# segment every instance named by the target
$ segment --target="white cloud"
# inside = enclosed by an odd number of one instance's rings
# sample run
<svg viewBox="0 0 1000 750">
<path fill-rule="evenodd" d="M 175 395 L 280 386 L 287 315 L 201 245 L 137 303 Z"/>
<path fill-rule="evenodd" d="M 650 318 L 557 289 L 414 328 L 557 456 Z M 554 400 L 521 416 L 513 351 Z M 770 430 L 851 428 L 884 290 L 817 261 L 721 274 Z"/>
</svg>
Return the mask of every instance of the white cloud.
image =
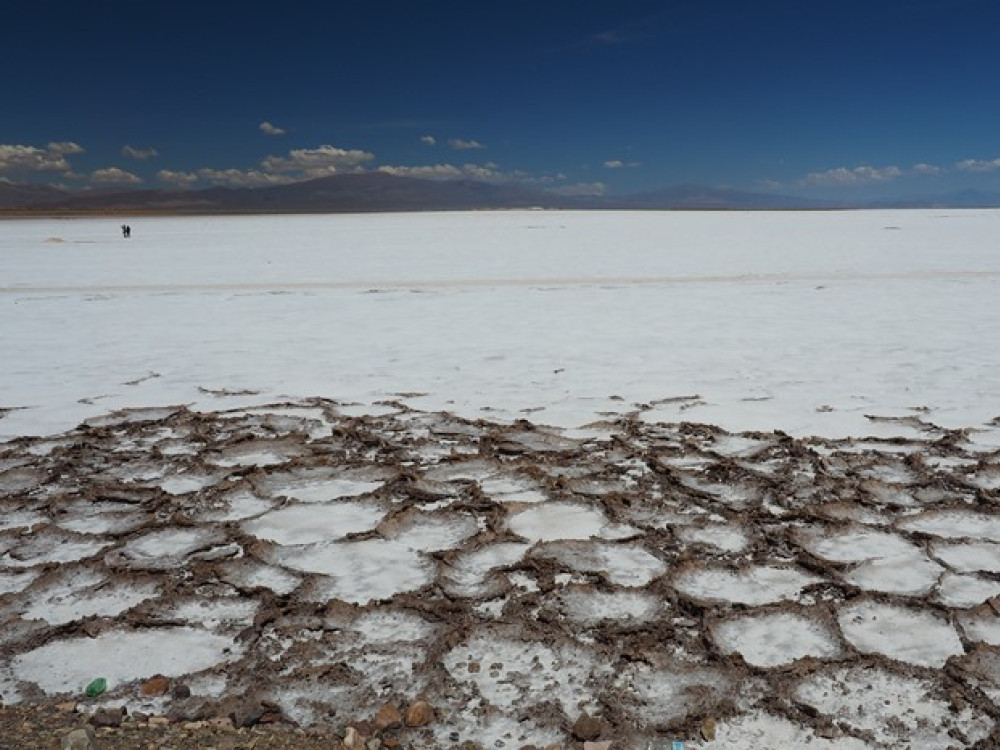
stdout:
<svg viewBox="0 0 1000 750">
<path fill-rule="evenodd" d="M 59 142 L 49 144 L 42 148 L 31 146 L 8 144 L 0 144 L 0 173 L 7 172 L 33 172 L 52 171 L 66 173 L 71 173 L 72 169 L 65 156 L 82 153 L 84 149 L 75 143 L 69 142 Z"/>
<path fill-rule="evenodd" d="M 267 173 L 298 173 L 300 178 L 313 178 L 358 170 L 363 164 L 375 158 L 372 153 L 357 149 L 346 150 L 328 145 L 324 145 L 314 149 L 299 149 L 290 151 L 287 157 L 268 156 L 260 164 Z"/>
<path fill-rule="evenodd" d="M 431 135 L 425 135 L 420 138 L 420 142 L 425 145 L 430 146 L 436 146 L 436 138 Z"/>
<path fill-rule="evenodd" d="M 934 165 L 924 163 L 920 163 L 913 166 L 911 171 L 915 174 L 920 175 L 935 176 L 943 173 L 944 171 L 942 168 Z"/>
<path fill-rule="evenodd" d="M 134 174 L 117 167 L 110 167 L 96 170 L 91 173 L 90 178 L 92 182 L 104 184 L 138 184 L 144 182 L 141 178 Z"/>
<path fill-rule="evenodd" d="M 485 149 L 486 146 L 474 140 L 456 139 L 448 139 L 448 146 L 455 150 L 468 150 Z"/>
<path fill-rule="evenodd" d="M 984 160 L 968 159 L 960 161 L 956 164 L 956 168 L 962 171 L 977 172 L 988 172 L 1000 169 L 1000 158 L 990 160 Z"/>
<path fill-rule="evenodd" d="M 883 182 L 895 179 L 903 175 L 903 170 L 895 166 L 876 168 L 865 165 L 853 168 L 840 167 L 808 174 L 800 183 L 806 186 L 816 187 L 861 185 L 875 182 Z"/>
<path fill-rule="evenodd" d="M 157 151 L 153 148 L 144 149 L 140 148 L 136 148 L 126 144 L 121 150 L 121 154 L 126 157 L 136 160 L 143 161 L 159 155 Z"/>
<path fill-rule="evenodd" d="M 640 162 L 635 161 L 625 162 L 615 159 L 617 160 L 608 160 L 603 163 L 603 166 L 608 169 L 635 168 L 641 166 Z"/>
<path fill-rule="evenodd" d="M 156 173 L 157 179 L 163 182 L 174 185 L 178 187 L 191 187 L 200 180 L 198 175 L 194 173 L 168 170 L 161 170 Z"/>
<path fill-rule="evenodd" d="M 263 121 L 258 126 L 260 131 L 266 135 L 275 136 L 285 135 L 286 131 L 282 128 L 278 127 L 267 121 Z"/>
<path fill-rule="evenodd" d="M 257 187 L 269 185 L 286 184 L 296 181 L 292 177 L 254 170 L 227 169 L 223 170 L 204 168 L 198 170 L 197 174 L 200 178 L 216 185 L 222 185 L 232 187 Z"/>
</svg>

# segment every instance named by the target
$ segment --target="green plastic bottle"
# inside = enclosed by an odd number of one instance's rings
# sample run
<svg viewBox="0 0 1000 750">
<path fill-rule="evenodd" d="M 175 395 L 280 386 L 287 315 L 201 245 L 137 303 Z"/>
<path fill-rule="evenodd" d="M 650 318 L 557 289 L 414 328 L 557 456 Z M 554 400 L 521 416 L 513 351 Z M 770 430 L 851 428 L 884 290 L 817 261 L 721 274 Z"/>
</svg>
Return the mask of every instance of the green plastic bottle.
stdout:
<svg viewBox="0 0 1000 750">
<path fill-rule="evenodd" d="M 96 697 L 102 694 L 107 688 L 107 682 L 105 678 L 100 677 L 95 679 L 86 686 L 85 693 L 87 697 Z"/>
</svg>

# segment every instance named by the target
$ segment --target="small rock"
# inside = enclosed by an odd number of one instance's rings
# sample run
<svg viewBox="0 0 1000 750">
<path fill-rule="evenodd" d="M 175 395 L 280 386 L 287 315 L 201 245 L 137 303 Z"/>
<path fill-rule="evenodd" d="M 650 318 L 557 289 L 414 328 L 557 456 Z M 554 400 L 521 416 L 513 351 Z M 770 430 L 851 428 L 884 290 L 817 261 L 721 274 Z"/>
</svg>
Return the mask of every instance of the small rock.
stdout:
<svg viewBox="0 0 1000 750">
<path fill-rule="evenodd" d="M 366 750 L 364 737 L 352 726 L 347 728 L 346 734 L 342 741 L 343 747 L 347 750 Z"/>
<path fill-rule="evenodd" d="M 469 673 L 478 673 L 481 668 L 480 662 L 468 662 L 468 669 Z"/>
<path fill-rule="evenodd" d="M 208 719 L 207 723 L 214 728 L 219 729 L 232 730 L 234 726 L 230 717 L 215 716 Z"/>
<path fill-rule="evenodd" d="M 387 703 L 378 709 L 374 717 L 374 725 L 377 730 L 400 727 L 402 720 L 398 707 L 391 703 Z"/>
<path fill-rule="evenodd" d="M 571 731 L 575 738 L 582 741 L 590 741 L 598 739 L 602 731 L 603 727 L 601 721 L 584 713 L 577 720 L 574 724 Z"/>
<path fill-rule="evenodd" d="M 712 718 L 705 718 L 701 724 L 700 732 L 703 739 L 708 742 L 714 741 L 716 736 L 716 721 Z"/>
<path fill-rule="evenodd" d="M 157 727 L 167 725 L 170 721 L 167 717 L 163 716 L 152 716 L 146 721 L 149 726 Z"/>
<path fill-rule="evenodd" d="M 175 699 L 183 699 L 188 698 L 192 695 L 190 688 L 186 684 L 180 683 L 174 686 L 171 692 L 171 697 Z"/>
<path fill-rule="evenodd" d="M 66 734 L 61 741 L 61 750 L 99 750 L 99 745 L 97 742 L 95 733 L 90 727 L 75 729 Z"/>
<path fill-rule="evenodd" d="M 396 730 L 389 729 L 382 732 L 381 737 L 382 745 L 389 750 L 394 750 L 400 747 L 401 743 L 398 734 Z"/>
<path fill-rule="evenodd" d="M 169 681 L 164 675 L 157 675 L 143 682 L 140 689 L 141 695 L 147 697 L 153 697 L 165 695 L 169 688 Z"/>
<path fill-rule="evenodd" d="M 236 706 L 231 712 L 229 716 L 232 722 L 235 727 L 250 727 L 256 725 L 265 712 L 257 701 L 245 701 Z"/>
<path fill-rule="evenodd" d="M 379 750 L 382 746 L 381 740 L 377 738 L 372 738 L 374 739 L 369 740 L 366 746 L 368 750 Z"/>
<path fill-rule="evenodd" d="M 608 750 L 611 748 L 612 742 L 610 741 L 586 741 L 583 746 L 583 750 Z"/>
<path fill-rule="evenodd" d="M 76 712 L 78 705 L 76 701 L 67 701 L 56 704 L 56 709 L 62 712 L 71 713 Z"/>
<path fill-rule="evenodd" d="M 430 704 L 422 700 L 417 700 L 408 706 L 405 712 L 405 724 L 409 727 L 420 727 L 425 726 L 433 721 L 434 717 L 434 711 Z"/>
<path fill-rule="evenodd" d="M 89 723 L 96 727 L 110 727 L 115 728 L 120 727 L 122 723 L 123 715 L 120 709 L 102 708 L 96 711 L 90 718 Z"/>
</svg>

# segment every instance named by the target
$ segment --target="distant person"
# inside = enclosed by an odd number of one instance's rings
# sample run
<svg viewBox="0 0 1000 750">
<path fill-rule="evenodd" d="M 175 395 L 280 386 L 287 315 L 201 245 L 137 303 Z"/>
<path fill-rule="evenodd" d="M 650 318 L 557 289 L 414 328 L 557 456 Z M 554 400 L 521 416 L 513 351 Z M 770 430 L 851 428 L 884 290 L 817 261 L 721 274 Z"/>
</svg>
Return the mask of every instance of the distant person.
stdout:
<svg viewBox="0 0 1000 750">
<path fill-rule="evenodd" d="M 126 238 L 130 238 L 131 232 L 131 228 L 129 225 L 125 225 L 125 236 Z"/>
<path fill-rule="evenodd" d="M 121 228 L 123 238 L 127 238 L 128 236 L 128 229 L 127 225 L 123 224 L 122 223 Z"/>
</svg>

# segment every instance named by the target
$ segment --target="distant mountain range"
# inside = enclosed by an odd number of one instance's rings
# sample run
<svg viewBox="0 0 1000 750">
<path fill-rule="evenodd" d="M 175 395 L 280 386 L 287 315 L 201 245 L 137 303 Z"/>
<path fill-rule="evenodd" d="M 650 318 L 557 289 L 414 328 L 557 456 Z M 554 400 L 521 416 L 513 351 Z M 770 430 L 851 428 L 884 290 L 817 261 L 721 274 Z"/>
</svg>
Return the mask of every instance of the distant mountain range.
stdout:
<svg viewBox="0 0 1000 750">
<path fill-rule="evenodd" d="M 497 184 L 465 180 L 431 180 L 377 173 L 363 173 L 332 176 L 283 185 L 248 188 L 215 187 L 197 190 L 166 190 L 68 191 L 48 186 L 0 182 L 0 215 L 71 214 L 158 214 L 315 213 L 501 209 L 521 208 L 570 209 L 703 210 L 789 210 L 894 207 L 1000 207 L 1000 193 L 970 191 L 902 200 L 853 204 L 825 202 L 787 196 L 687 185 L 624 196 L 568 197 L 552 192 L 508 184 Z"/>
</svg>

